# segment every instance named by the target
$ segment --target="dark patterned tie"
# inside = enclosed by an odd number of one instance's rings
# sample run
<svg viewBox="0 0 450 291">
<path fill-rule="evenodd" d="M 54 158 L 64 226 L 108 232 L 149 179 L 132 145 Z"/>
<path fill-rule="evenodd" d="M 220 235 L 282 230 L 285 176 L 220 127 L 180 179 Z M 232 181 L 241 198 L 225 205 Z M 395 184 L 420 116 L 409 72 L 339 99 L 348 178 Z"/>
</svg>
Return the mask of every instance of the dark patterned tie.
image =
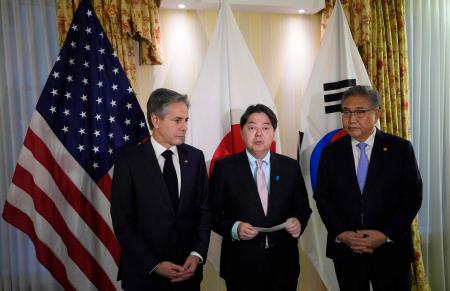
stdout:
<svg viewBox="0 0 450 291">
<path fill-rule="evenodd" d="M 162 155 L 165 159 L 165 161 L 163 169 L 163 176 L 165 180 L 169 194 L 171 200 L 175 211 L 176 213 L 178 209 L 179 198 L 178 195 L 178 181 L 175 169 L 172 158 L 173 153 L 171 150 L 167 150 L 162 153 Z"/>
</svg>

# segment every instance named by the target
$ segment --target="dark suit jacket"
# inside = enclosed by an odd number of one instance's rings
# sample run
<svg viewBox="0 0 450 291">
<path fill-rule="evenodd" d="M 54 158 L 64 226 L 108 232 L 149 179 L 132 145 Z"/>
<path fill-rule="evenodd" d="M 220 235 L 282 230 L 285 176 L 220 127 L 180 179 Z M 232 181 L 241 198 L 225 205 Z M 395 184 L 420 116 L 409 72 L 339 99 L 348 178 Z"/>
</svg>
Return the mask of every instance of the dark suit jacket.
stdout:
<svg viewBox="0 0 450 291">
<path fill-rule="evenodd" d="M 374 255 L 378 255 L 407 260 L 412 259 L 411 223 L 420 208 L 422 196 L 422 184 L 411 142 L 377 130 L 371 155 L 365 186 L 361 195 L 357 181 L 354 159 L 351 146 L 351 136 L 346 136 L 327 146 L 322 153 L 318 173 L 317 184 L 314 195 L 320 215 L 328 231 L 327 248 L 327 256 L 333 259 L 343 259 L 353 254 L 349 248 L 342 243 L 335 243 L 336 237 L 345 230 L 373 229 L 379 230 L 395 242 L 393 244 L 387 243 L 375 250 Z"/>
<path fill-rule="evenodd" d="M 199 150 L 185 144 L 177 147 L 180 161 L 181 179 L 181 187 L 179 208 L 177 212 L 173 208 L 167 188 L 153 148 L 150 141 L 120 153 L 116 160 L 112 185 L 112 195 L 111 212 L 114 231 L 122 248 L 119 270 L 119 277 L 122 281 L 123 288 L 127 290 L 163 290 L 169 285 L 169 281 L 155 273 L 149 274 L 160 261 L 169 261 L 182 265 L 191 251 L 196 251 L 206 260 L 210 234 L 210 213 L 207 201 L 207 175 L 203 153 Z M 201 281 L 201 266 L 199 265 L 193 280 Z"/>
<path fill-rule="evenodd" d="M 223 237 L 221 253 L 221 260 L 220 273 L 223 278 L 235 280 L 261 280 L 263 262 L 265 258 L 265 234 L 261 233 L 251 240 L 243 241 L 232 241 L 231 232 L 233 224 L 237 221 L 247 222 L 255 226 L 270 227 L 284 222 L 291 217 L 295 217 L 301 222 L 303 232 L 307 224 L 311 211 L 309 204 L 306 190 L 298 162 L 290 158 L 271 152 L 270 186 L 267 217 L 265 216 L 259 196 L 256 183 L 250 168 L 246 151 L 237 154 L 216 162 L 215 166 L 210 178 L 210 204 L 213 211 L 213 230 Z M 270 260 L 278 277 L 297 280 L 299 269 L 298 240 L 294 238 L 285 230 L 268 233 L 268 239 L 270 247 Z"/>
</svg>

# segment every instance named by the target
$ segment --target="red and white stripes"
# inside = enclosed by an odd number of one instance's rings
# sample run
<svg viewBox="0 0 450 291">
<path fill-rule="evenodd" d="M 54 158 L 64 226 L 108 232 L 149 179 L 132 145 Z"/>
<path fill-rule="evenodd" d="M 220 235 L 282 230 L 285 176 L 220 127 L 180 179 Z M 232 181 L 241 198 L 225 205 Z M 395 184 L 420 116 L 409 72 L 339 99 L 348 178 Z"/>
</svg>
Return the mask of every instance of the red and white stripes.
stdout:
<svg viewBox="0 0 450 291">
<path fill-rule="evenodd" d="M 120 289 L 116 280 L 120 249 L 119 245 L 113 233 L 110 212 L 111 171 L 99 181 L 93 181 L 80 165 L 70 154 L 54 134 L 37 110 L 33 116 L 13 177 L 13 182 L 9 190 L 3 216 L 5 220 L 25 232 L 32 240 L 35 246 L 38 260 L 47 268 L 66 290 L 109 290 Z"/>
</svg>

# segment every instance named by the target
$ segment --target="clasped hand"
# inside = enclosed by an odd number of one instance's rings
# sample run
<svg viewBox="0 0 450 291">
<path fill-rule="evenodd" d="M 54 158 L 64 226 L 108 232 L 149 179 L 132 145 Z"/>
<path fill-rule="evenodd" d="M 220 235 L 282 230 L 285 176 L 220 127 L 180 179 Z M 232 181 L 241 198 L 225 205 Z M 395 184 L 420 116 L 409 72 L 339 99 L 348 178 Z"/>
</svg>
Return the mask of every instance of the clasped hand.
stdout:
<svg viewBox="0 0 450 291">
<path fill-rule="evenodd" d="M 171 280 L 172 283 L 184 281 L 188 279 L 193 276 L 197 267 L 199 263 L 199 257 L 191 255 L 187 257 L 187 258 L 183 266 L 178 265 L 168 261 L 163 261 L 156 267 L 155 272 L 158 274 Z"/>
<path fill-rule="evenodd" d="M 361 254 L 365 253 L 369 254 L 373 253 L 375 249 L 379 247 L 386 242 L 386 236 L 382 232 L 375 230 L 360 230 L 356 231 L 344 231 L 338 236 L 338 240 L 345 244 L 350 248 L 351 248 L 353 252 Z"/>
</svg>

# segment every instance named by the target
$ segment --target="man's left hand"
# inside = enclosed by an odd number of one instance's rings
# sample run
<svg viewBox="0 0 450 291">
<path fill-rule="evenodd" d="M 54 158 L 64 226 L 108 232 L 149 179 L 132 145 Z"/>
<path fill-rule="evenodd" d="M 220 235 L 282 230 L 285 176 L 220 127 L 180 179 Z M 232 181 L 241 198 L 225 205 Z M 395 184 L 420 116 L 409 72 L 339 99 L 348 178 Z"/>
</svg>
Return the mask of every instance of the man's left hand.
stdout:
<svg viewBox="0 0 450 291">
<path fill-rule="evenodd" d="M 379 247 L 385 243 L 387 238 L 385 234 L 377 230 L 358 230 L 357 233 L 365 235 L 364 236 L 364 237 L 359 239 L 363 242 L 363 244 L 367 246 L 371 249 L 374 250 Z"/>
<path fill-rule="evenodd" d="M 197 267 L 199 263 L 200 259 L 199 257 L 193 255 L 189 255 L 186 260 L 183 266 L 184 268 L 184 272 L 183 272 L 176 278 L 171 280 L 172 283 L 184 281 L 188 279 L 193 276 Z"/>
<path fill-rule="evenodd" d="M 290 234 L 295 238 L 297 238 L 300 236 L 301 230 L 301 225 L 298 219 L 294 217 L 292 217 L 287 220 L 288 223 L 286 227 L 285 226 L 286 231 Z"/>
</svg>

